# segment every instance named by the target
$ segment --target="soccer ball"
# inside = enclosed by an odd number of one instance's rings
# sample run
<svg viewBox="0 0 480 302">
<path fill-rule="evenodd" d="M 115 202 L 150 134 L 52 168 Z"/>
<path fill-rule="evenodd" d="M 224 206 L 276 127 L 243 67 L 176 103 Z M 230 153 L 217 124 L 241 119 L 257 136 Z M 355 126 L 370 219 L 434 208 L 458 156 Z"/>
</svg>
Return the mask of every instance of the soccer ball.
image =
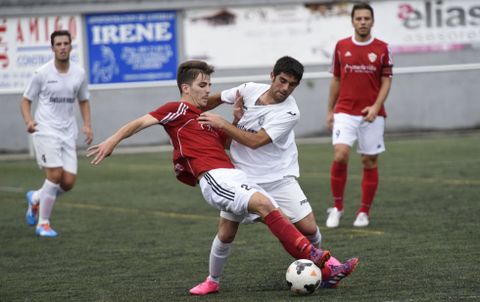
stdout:
<svg viewBox="0 0 480 302">
<path fill-rule="evenodd" d="M 286 272 L 286 281 L 292 292 L 299 295 L 306 295 L 311 294 L 319 287 L 322 280 L 321 274 L 321 270 L 311 261 L 306 259 L 299 259 L 290 264 Z"/>
</svg>

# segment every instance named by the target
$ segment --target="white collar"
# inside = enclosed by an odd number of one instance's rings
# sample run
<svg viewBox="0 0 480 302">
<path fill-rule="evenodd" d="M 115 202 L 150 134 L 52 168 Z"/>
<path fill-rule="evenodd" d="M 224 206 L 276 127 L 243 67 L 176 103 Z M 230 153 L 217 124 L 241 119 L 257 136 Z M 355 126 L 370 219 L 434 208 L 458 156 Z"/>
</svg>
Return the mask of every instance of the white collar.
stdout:
<svg viewBox="0 0 480 302">
<path fill-rule="evenodd" d="M 372 35 L 370 39 L 364 42 L 362 42 L 356 41 L 354 36 L 352 36 L 351 39 L 354 44 L 358 46 L 365 46 L 371 44 L 374 39 L 374 38 Z"/>
</svg>

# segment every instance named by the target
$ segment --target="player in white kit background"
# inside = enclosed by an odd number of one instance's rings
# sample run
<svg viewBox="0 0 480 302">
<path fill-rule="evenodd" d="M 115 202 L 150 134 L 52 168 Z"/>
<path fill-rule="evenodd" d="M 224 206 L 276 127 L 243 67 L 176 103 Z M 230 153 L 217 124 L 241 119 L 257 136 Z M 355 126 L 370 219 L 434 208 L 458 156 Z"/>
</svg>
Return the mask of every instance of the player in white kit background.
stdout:
<svg viewBox="0 0 480 302">
<path fill-rule="evenodd" d="M 299 174 L 298 153 L 293 129 L 299 120 L 300 113 L 295 100 L 291 94 L 299 84 L 303 74 L 303 65 L 294 58 L 284 56 L 277 61 L 271 73 L 271 84 L 265 84 L 249 82 L 213 95 L 209 99 L 209 109 L 224 103 L 234 104 L 235 119 L 232 125 L 216 113 L 205 112 L 200 117 L 200 122 L 220 129 L 232 138 L 230 149 L 230 155 L 236 168 L 246 172 L 250 180 L 256 183 L 276 200 L 281 210 L 303 235 L 307 237 L 314 246 L 321 247 L 321 235 L 310 205 L 297 180 Z M 218 292 L 220 276 L 225 265 L 240 223 L 251 223 L 258 219 L 258 215 L 238 216 L 221 211 L 218 232 L 213 241 L 210 254 L 209 275 L 206 280 L 190 290 L 190 294 L 201 295 Z M 324 287 L 335 287 L 341 279 L 352 272 L 358 260 L 354 258 L 344 264 L 332 257 L 321 270 L 324 277 Z"/>
<path fill-rule="evenodd" d="M 26 198 L 28 205 L 26 216 L 26 220 L 29 225 L 36 226 L 36 235 L 44 237 L 54 237 L 58 234 L 50 227 L 50 218 L 56 199 L 63 193 L 72 189 L 76 180 L 77 168 L 76 142 L 78 131 L 74 111 L 74 104 L 78 101 L 83 123 L 82 131 L 85 135 L 85 141 L 88 145 L 93 141 L 88 85 L 83 68 L 69 60 L 72 49 L 72 38 L 70 32 L 63 30 L 59 30 L 52 33 L 50 37 L 54 58 L 36 70 L 25 91 L 21 103 L 21 110 L 27 130 L 32 136 L 37 163 L 45 172 L 45 179 L 41 188 L 27 192 Z M 37 102 L 34 118 L 31 114 L 32 102 Z"/>
</svg>

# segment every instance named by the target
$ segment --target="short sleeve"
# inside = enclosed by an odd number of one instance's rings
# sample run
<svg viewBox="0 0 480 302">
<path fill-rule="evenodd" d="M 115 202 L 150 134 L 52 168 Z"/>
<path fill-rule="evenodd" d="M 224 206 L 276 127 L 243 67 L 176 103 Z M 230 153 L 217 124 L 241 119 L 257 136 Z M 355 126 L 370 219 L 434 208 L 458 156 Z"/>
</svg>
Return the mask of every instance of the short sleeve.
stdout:
<svg viewBox="0 0 480 302">
<path fill-rule="evenodd" d="M 332 62 L 329 70 L 335 77 L 339 77 L 341 76 L 340 59 L 338 47 L 340 45 L 337 43 L 334 50 L 332 58 Z"/>
<path fill-rule="evenodd" d="M 237 90 L 243 97 L 245 89 L 246 85 L 247 87 L 247 82 L 243 84 L 238 86 L 230 89 L 225 90 L 221 92 L 221 100 L 226 103 L 232 104 L 235 102 L 236 94 Z"/>
<path fill-rule="evenodd" d="M 88 85 L 85 74 L 86 73 L 82 72 L 82 80 L 78 93 L 78 100 L 80 101 L 89 100 L 90 96 L 88 88 Z"/>
<path fill-rule="evenodd" d="M 34 74 L 30 80 L 25 91 L 24 92 L 23 96 L 28 99 L 32 101 L 36 101 L 37 100 L 41 90 L 41 86 L 42 78 L 41 74 L 37 71 L 35 71 Z"/>
<path fill-rule="evenodd" d="M 386 48 L 385 46 L 384 56 L 382 62 L 382 76 L 385 77 L 392 77 L 393 75 L 393 60 L 391 54 L 390 49 L 387 44 Z"/>
</svg>

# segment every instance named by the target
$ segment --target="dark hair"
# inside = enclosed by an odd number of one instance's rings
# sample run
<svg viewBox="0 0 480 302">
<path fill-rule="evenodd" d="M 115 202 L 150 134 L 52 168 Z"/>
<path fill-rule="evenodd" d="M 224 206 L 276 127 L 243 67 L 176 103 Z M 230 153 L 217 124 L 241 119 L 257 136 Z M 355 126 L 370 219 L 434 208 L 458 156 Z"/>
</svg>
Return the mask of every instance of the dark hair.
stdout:
<svg viewBox="0 0 480 302">
<path fill-rule="evenodd" d="M 60 36 L 68 36 L 69 40 L 70 43 L 71 41 L 71 35 L 69 31 L 67 30 L 57 30 L 53 32 L 50 37 L 51 42 L 51 46 L 54 46 L 54 41 L 55 37 Z"/>
<path fill-rule="evenodd" d="M 289 56 L 284 56 L 277 60 L 277 61 L 274 66 L 273 71 L 273 75 L 276 76 L 283 72 L 284 73 L 290 75 L 294 77 L 300 82 L 303 76 L 304 68 L 304 67 L 300 62 L 293 58 Z"/>
<path fill-rule="evenodd" d="M 214 72 L 214 68 L 212 65 L 208 65 L 206 62 L 197 60 L 190 60 L 180 64 L 177 71 L 177 86 L 182 94 L 181 84 L 186 84 L 191 85 L 196 78 L 200 74 L 209 75 Z"/>
<path fill-rule="evenodd" d="M 357 10 L 366 9 L 370 11 L 371 12 L 372 20 L 374 20 L 374 13 L 373 9 L 368 3 L 364 2 L 359 2 L 354 5 L 351 12 L 351 17 L 353 21 L 355 11 Z"/>
</svg>

